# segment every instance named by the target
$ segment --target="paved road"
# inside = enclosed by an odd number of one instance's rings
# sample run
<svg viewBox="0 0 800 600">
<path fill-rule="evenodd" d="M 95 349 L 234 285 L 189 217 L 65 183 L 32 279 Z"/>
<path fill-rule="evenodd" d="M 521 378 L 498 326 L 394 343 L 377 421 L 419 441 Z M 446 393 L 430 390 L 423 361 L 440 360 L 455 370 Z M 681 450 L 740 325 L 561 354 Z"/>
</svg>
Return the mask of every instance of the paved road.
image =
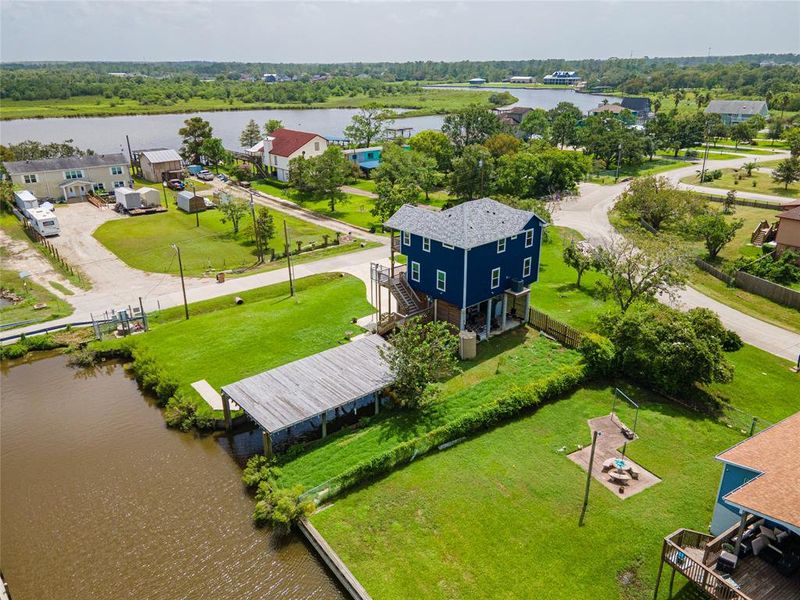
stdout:
<svg viewBox="0 0 800 600">
<path fill-rule="evenodd" d="M 712 309 L 718 314 L 726 327 L 737 332 L 745 342 L 794 362 L 800 354 L 800 335 L 786 330 L 740 312 L 726 305 L 708 297 L 690 287 L 678 292 L 676 306 L 683 309 L 702 307 Z M 625 188 L 625 184 L 606 186 L 586 183 L 580 186 L 580 195 L 577 199 L 565 201 L 553 214 L 553 220 L 556 225 L 572 228 L 578 231 L 594 244 L 610 240 L 619 235 L 609 222 L 607 213 L 613 206 L 618 196 Z M 730 166 L 741 161 L 714 161 L 714 163 L 726 163 Z M 670 179 L 681 177 L 681 175 L 673 175 Z"/>
</svg>

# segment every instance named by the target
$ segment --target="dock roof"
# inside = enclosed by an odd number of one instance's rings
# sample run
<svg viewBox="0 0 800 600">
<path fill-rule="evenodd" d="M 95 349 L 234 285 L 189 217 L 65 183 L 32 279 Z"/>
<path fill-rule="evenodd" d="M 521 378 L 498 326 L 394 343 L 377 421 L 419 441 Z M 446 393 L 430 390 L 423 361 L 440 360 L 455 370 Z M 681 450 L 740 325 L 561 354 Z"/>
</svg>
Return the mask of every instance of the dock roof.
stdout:
<svg viewBox="0 0 800 600">
<path fill-rule="evenodd" d="M 357 340 L 281 366 L 223 387 L 221 392 L 235 402 L 267 432 L 274 433 L 318 416 L 385 388 L 394 381 L 394 376 L 388 364 L 381 355 L 381 349 L 390 347 L 379 335 L 369 335 Z"/>
<path fill-rule="evenodd" d="M 488 198 L 465 202 L 443 211 L 435 211 L 410 205 L 404 205 L 386 221 L 385 225 L 392 229 L 406 232 L 428 238 L 463 249 L 476 247 L 518 234 L 527 228 L 533 219 L 537 219 L 543 224 L 547 223 L 534 213 L 517 209 Z"/>
</svg>

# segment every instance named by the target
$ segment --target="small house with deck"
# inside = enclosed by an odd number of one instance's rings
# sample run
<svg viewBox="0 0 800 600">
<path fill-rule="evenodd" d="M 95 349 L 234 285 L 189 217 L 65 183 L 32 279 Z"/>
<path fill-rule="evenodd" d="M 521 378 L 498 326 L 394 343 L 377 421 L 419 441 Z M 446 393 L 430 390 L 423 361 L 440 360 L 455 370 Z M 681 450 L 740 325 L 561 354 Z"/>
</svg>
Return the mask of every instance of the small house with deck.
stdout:
<svg viewBox="0 0 800 600">
<path fill-rule="evenodd" d="M 425 311 L 435 320 L 446 320 L 460 331 L 473 332 L 479 341 L 525 322 L 530 306 L 530 285 L 538 280 L 542 235 L 546 222 L 532 212 L 517 209 L 488 198 L 463 203 L 443 211 L 409 205 L 403 206 L 384 224 L 393 234 L 393 250 L 407 256 L 407 265 L 388 267 L 373 264 L 372 277 L 380 286 L 387 287 L 396 301 L 396 317 L 390 307 L 388 319 L 410 316 Z"/>
</svg>

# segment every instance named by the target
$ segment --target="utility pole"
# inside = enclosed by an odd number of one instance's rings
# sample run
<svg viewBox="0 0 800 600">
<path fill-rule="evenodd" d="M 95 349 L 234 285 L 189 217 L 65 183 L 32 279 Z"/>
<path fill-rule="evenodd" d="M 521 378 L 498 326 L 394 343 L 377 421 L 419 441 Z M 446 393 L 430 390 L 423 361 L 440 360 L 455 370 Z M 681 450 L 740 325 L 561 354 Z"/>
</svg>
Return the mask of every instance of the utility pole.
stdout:
<svg viewBox="0 0 800 600">
<path fill-rule="evenodd" d="M 285 250 L 287 261 L 287 265 L 289 277 L 290 287 L 290 295 L 294 297 L 294 285 L 291 262 L 290 251 L 289 239 L 288 234 L 288 229 L 285 219 L 284 222 Z"/>
<path fill-rule="evenodd" d="M 258 234 L 258 230 L 254 205 L 253 192 L 251 188 L 250 192 L 250 205 L 251 213 L 253 224 L 255 241 L 259 258 L 259 263 L 264 263 L 264 253 L 261 244 L 260 236 Z"/>
<path fill-rule="evenodd" d="M 479 159 L 480 179 L 480 196 L 483 197 L 484 195 L 484 168 L 483 170 L 484 164 L 483 159 Z"/>
<path fill-rule="evenodd" d="M 710 124 L 707 124 L 705 131 L 705 145 L 703 158 L 703 162 L 701 171 L 700 182 L 701 184 L 705 183 L 705 175 L 707 158 L 709 153 L 709 134 Z"/>
<path fill-rule="evenodd" d="M 162 188 L 164 199 L 165 208 L 168 210 L 168 203 L 167 190 L 166 181 L 162 180 Z"/>
<path fill-rule="evenodd" d="M 619 178 L 621 161 L 622 143 L 619 143 L 617 151 L 617 163 L 615 179 L 615 183 L 617 182 Z"/>
<path fill-rule="evenodd" d="M 589 494 L 596 445 L 597 439 L 602 433 L 597 430 L 593 432 L 593 436 L 589 462 L 587 472 L 587 478 L 583 505 L 579 521 L 579 526 L 583 526 L 584 517 L 588 506 Z"/>
<path fill-rule="evenodd" d="M 183 270 L 182 265 L 181 255 L 180 248 L 176 244 L 172 244 L 172 248 L 177 252 L 181 282 L 183 298 L 185 313 L 185 319 L 188 320 L 189 318 L 188 304 L 187 302 Z"/>
</svg>

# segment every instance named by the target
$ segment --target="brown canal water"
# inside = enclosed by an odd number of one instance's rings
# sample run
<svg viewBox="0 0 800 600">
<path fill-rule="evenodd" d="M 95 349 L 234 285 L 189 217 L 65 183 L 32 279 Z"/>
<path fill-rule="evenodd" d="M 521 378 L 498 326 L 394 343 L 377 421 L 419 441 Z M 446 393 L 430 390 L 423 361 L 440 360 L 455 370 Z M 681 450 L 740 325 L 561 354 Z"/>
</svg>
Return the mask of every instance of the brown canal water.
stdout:
<svg viewBox="0 0 800 600">
<path fill-rule="evenodd" d="M 179 433 L 166 428 L 159 410 L 146 398 L 119 364 L 108 364 L 87 372 L 67 368 L 65 356 L 57 356 L 2 368 L 0 420 L 0 565 L 14 600 L 136 599 L 339 599 L 345 598 L 319 561 L 297 537 L 280 540 L 251 524 L 253 503 L 240 482 L 241 470 L 227 450 L 226 438 Z"/>
</svg>

